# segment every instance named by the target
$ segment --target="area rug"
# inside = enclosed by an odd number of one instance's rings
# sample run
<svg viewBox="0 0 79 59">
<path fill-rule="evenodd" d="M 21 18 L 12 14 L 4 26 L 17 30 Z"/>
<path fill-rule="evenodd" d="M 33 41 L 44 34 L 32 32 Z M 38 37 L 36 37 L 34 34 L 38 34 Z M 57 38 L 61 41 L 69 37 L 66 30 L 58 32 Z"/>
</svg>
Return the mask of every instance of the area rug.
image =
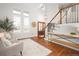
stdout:
<svg viewBox="0 0 79 59">
<path fill-rule="evenodd" d="M 47 56 L 50 52 L 51 54 L 51 50 L 48 49 L 36 42 L 31 39 L 27 39 L 23 40 L 24 44 L 23 49 L 23 56 Z"/>
</svg>

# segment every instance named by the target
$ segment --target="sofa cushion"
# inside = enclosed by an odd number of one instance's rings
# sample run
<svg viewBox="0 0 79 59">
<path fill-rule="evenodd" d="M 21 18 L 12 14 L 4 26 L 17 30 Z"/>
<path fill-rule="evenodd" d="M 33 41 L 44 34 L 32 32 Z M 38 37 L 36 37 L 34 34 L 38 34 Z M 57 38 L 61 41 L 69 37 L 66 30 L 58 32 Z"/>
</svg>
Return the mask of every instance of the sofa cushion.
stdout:
<svg viewBox="0 0 79 59">
<path fill-rule="evenodd" d="M 9 40 L 13 39 L 12 38 L 10 34 L 11 33 L 5 33 L 4 37 Z"/>
<path fill-rule="evenodd" d="M 2 43 L 4 47 L 8 47 L 12 45 L 11 41 L 10 41 L 5 38 L 1 38 Z"/>
</svg>

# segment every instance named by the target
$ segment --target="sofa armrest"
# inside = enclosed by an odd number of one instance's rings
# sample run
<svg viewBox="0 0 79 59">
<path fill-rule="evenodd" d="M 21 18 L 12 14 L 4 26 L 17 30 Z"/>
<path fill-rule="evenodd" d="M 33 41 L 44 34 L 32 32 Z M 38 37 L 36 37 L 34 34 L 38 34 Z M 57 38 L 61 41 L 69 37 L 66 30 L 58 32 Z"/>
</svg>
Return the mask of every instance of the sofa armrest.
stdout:
<svg viewBox="0 0 79 59">
<path fill-rule="evenodd" d="M 15 43 L 8 47 L 0 51 L 0 55 L 7 55 L 11 56 L 20 55 L 20 51 L 24 50 L 23 49 L 23 42 L 19 41 L 20 42 Z"/>
</svg>

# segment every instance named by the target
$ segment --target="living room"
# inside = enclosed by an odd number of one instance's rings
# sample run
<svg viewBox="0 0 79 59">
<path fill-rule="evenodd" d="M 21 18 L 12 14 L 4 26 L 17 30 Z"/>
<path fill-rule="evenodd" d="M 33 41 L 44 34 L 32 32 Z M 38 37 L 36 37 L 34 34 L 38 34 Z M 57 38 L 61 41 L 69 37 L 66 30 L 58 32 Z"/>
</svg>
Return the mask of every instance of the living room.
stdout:
<svg viewBox="0 0 79 59">
<path fill-rule="evenodd" d="M 45 4 L 41 3 L 1 3 L 0 6 L 0 19 L 3 20 L 4 20 L 4 22 L 7 22 L 7 18 L 8 20 L 8 24 L 6 24 L 7 26 L 12 24 L 9 24 L 9 21 L 12 22 L 13 22 L 14 29 L 10 32 L 11 36 L 11 38 L 9 34 L 8 36 L 11 40 L 12 41 L 21 40 L 25 39 L 23 40 L 30 39 L 32 37 L 37 36 L 37 29 L 38 31 L 37 27 L 38 25 L 37 24 L 39 21 L 44 22 L 45 22 L 45 19 L 48 17 L 48 19 L 51 19 L 52 17 L 55 13 L 55 11 L 56 13 L 58 9 L 58 5 L 55 3 L 56 4 L 50 3 L 43 3 Z M 4 27 L 1 32 L 3 33 L 4 31 L 3 32 Z M 6 28 L 4 23 L 3 24 L 6 29 L 7 27 Z M 49 20 L 47 21 L 46 19 L 46 22 L 50 21 Z M 4 53 L 3 53 L 3 54 L 7 55 Z M 2 23 L 1 21 L 0 23 Z M 34 22 L 34 26 L 33 24 Z M 36 53 L 35 55 L 37 55 Z"/>
<path fill-rule="evenodd" d="M 65 8 L 68 7 L 68 8 L 75 5 L 78 5 L 78 3 L 71 3 L 67 4 L 61 3 L 0 3 L 0 33 L 1 31 L 0 35 L 1 39 L 0 39 L 2 42 L 0 43 L 1 47 L 0 51 L 0 55 L 5 56 L 64 56 L 62 55 L 67 56 L 74 56 L 74 55 L 78 56 L 79 55 L 78 51 L 79 53 L 79 44 L 78 46 L 79 40 L 77 39 L 76 38 L 78 38 L 79 38 L 79 36 L 75 35 L 73 35 L 74 34 L 77 34 L 73 31 L 75 31 L 75 27 L 71 27 L 73 26 L 74 25 L 77 27 L 79 26 L 77 25 L 79 24 L 74 24 L 74 23 L 75 22 L 79 23 L 78 22 L 78 6 L 76 6 L 76 11 L 77 11 L 75 15 L 77 15 L 72 19 L 74 19 L 76 20 L 74 22 L 72 21 L 67 20 L 73 18 L 71 17 L 72 18 L 67 17 L 71 14 L 67 14 L 65 11 L 65 14 L 64 14 L 63 9 L 66 11 L 70 12 L 72 11 L 72 12 L 74 11 L 70 10 L 74 8 L 69 9 L 65 10 Z M 59 26 L 63 27 L 57 30 L 60 31 L 56 33 L 53 33 L 53 35 L 55 35 L 62 38 L 63 37 L 71 38 L 75 38 L 71 40 L 62 40 L 58 38 L 57 38 L 58 40 L 57 41 L 52 35 L 52 33 L 50 31 L 53 31 L 53 30 L 55 26 Z M 45 34 L 45 37 L 41 38 L 42 37 L 37 37 L 39 36 L 41 32 L 42 32 L 44 36 Z M 50 29 L 51 29 L 51 26 L 49 26 L 49 22 L 50 23 L 52 22 L 53 24 L 53 29 L 49 30 Z M 39 27 L 39 22 L 43 23 L 44 25 L 45 26 L 40 25 Z M 52 41 L 52 39 L 50 40 L 48 36 L 51 36 L 53 37 L 53 39 Z M 46 32 L 45 29 L 47 30 L 47 29 L 48 25 L 49 27 L 48 29 L 49 32 Z M 62 35 L 64 32 L 66 34 L 67 33 L 68 31 L 68 35 Z M 43 31 L 39 31 L 40 28 L 41 30 L 41 28 L 45 30 Z M 63 15 L 65 15 L 66 14 L 65 18 L 62 19 Z M 68 24 L 69 23 L 70 23 L 73 22 L 73 24 L 72 25 Z M 58 34 L 60 32 L 61 32 L 63 33 L 62 34 Z M 72 35 L 69 35 L 68 36 L 69 32 Z M 66 21 L 62 21 L 64 20 L 63 19 L 66 19 Z M 62 24 L 66 22 L 67 24 Z M 77 28 L 78 30 L 79 28 Z"/>
</svg>

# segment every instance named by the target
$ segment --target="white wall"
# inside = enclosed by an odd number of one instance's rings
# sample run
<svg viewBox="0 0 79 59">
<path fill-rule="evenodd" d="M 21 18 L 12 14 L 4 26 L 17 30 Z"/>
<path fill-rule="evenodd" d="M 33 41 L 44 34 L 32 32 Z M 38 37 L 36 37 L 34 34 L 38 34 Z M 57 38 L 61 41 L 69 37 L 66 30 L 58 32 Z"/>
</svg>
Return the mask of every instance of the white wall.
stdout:
<svg viewBox="0 0 79 59">
<path fill-rule="evenodd" d="M 46 4 L 47 14 L 48 17 L 46 21 L 48 24 L 49 20 L 50 20 L 54 17 L 59 10 L 58 8 L 58 4 L 55 3 L 55 4 L 48 3 L 50 4 Z M 59 19 L 57 16 L 54 20 L 53 22 L 58 22 L 57 21 L 57 19 Z M 55 20 L 56 19 L 56 21 Z"/>
<path fill-rule="evenodd" d="M 8 3 L 10 4 L 5 3 L 1 3 L 0 6 L 0 18 L 5 18 L 3 17 L 8 16 L 12 21 L 12 17 L 13 13 L 12 15 L 12 10 L 15 9 L 17 10 L 29 12 L 30 16 L 30 25 L 32 21 L 34 21 L 38 22 L 39 18 L 41 20 L 45 20 L 46 23 L 48 23 L 57 12 L 58 10 L 58 5 L 57 4 L 47 3 L 44 4 L 46 7 L 45 11 L 41 10 L 40 7 L 40 3 L 25 3 L 27 4 L 23 3 Z M 32 35 L 33 33 L 34 37 L 37 33 L 37 26 L 36 28 L 32 28 L 32 27 L 31 25 L 29 30 L 30 32 L 29 33 L 25 32 L 26 33 L 21 33 L 18 35 L 17 33 L 18 37 L 23 36 L 27 36 L 27 37 Z M 47 16 L 47 19 L 44 19 L 44 12 Z M 43 18 L 40 18 L 41 17 Z"/>
</svg>

